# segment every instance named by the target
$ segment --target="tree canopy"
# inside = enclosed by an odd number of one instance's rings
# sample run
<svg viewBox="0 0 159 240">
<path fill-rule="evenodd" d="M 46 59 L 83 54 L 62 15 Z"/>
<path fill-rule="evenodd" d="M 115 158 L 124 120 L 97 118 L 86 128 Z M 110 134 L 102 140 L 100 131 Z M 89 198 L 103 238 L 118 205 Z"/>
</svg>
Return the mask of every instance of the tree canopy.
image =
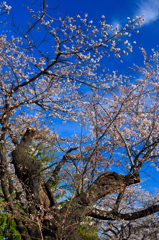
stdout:
<svg viewBox="0 0 159 240">
<path fill-rule="evenodd" d="M 10 23 L 3 20 L 11 9 L 4 1 L 1 5 L 1 16 L 6 32 L 0 35 L 0 173 L 1 177 L 0 194 L 0 239 L 22 239 L 27 240 L 40 239 L 44 240 L 116 239 L 158 239 L 159 214 L 158 193 L 150 193 L 142 187 L 143 179 L 142 173 L 152 166 L 158 170 L 159 131 L 159 115 L 158 52 L 154 50 L 149 58 L 142 47 L 143 63 L 142 67 L 134 65 L 132 72 L 133 77 L 119 74 L 115 71 L 109 72 L 107 68 L 107 58 L 115 58 L 122 63 L 122 56 L 131 54 L 132 46 L 128 40 L 130 32 L 138 32 L 138 28 L 144 21 L 142 16 L 135 19 L 127 19 L 126 23 L 121 29 L 118 25 L 114 27 L 106 23 L 104 15 L 100 20 L 100 27 L 96 27 L 86 14 L 78 14 L 74 16 L 57 16 L 56 8 L 50 9 L 43 0 L 41 5 L 34 5 L 35 9 L 27 8 L 30 13 L 30 20 L 23 25 L 17 26 L 13 19 Z M 69 132 L 75 126 L 75 135 Z M 60 131 L 66 132 L 61 136 Z M 7 29 L 12 29 L 11 34 Z"/>
</svg>

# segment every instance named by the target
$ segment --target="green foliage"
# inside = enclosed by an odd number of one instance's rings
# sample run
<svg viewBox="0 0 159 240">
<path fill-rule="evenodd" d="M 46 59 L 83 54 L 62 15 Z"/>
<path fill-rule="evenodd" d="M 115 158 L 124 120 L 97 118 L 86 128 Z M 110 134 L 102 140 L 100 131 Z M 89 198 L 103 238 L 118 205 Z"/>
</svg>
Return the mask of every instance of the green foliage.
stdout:
<svg viewBox="0 0 159 240">
<path fill-rule="evenodd" d="M 98 234 L 98 230 L 94 223 L 93 224 L 92 219 L 86 219 L 88 220 L 84 220 L 86 221 L 80 225 L 78 229 L 78 233 L 83 237 L 83 240 L 99 240 Z"/>
<path fill-rule="evenodd" d="M 1 215 L 0 213 L 0 240 L 21 240 L 21 236 L 19 232 L 17 231 L 16 227 L 16 223 L 14 219 L 8 218 L 7 219 L 7 215 L 6 215 L 2 213 Z"/>
<path fill-rule="evenodd" d="M 5 214 L 1 214 L 0 217 L 0 240 L 3 240 L 4 233 L 7 220 L 7 216 Z"/>
<path fill-rule="evenodd" d="M 7 219 L 7 216 L 5 214 L 1 214 L 0 217 L 0 227 L 3 231 L 4 230 Z"/>
<path fill-rule="evenodd" d="M 37 146 L 37 145 L 33 143 L 31 148 L 30 148 L 28 153 L 32 159 L 39 160 L 40 160 L 40 163 L 45 165 L 46 164 L 51 164 L 52 161 L 56 159 L 55 154 L 56 152 L 48 147 L 47 148 L 42 144 L 41 144 Z"/>
</svg>

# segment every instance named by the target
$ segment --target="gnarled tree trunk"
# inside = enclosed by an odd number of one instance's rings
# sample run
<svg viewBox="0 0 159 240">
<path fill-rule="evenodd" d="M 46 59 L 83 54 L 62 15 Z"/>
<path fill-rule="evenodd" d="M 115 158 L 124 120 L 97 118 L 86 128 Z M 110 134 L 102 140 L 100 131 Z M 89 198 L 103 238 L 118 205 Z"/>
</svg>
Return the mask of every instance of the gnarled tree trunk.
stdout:
<svg viewBox="0 0 159 240">
<path fill-rule="evenodd" d="M 113 172 L 107 172 L 100 175 L 85 192 L 80 193 L 68 202 L 60 210 L 57 206 L 48 184 L 42 176 L 41 171 L 41 165 L 39 161 L 35 160 L 28 156 L 28 152 L 29 146 L 35 134 L 35 130 L 31 128 L 28 128 L 21 141 L 12 153 L 13 162 L 17 176 L 21 183 L 26 193 L 26 198 L 28 202 L 28 210 L 29 208 L 28 216 L 23 221 L 23 223 L 28 232 L 31 239 L 43 239 L 50 240 L 59 239 L 78 240 L 83 239 L 78 234 L 78 228 L 80 223 L 88 216 L 95 216 L 99 217 L 98 213 L 93 212 L 93 208 L 96 202 L 107 195 L 124 189 L 128 186 L 135 183 L 140 182 L 140 178 L 138 172 L 132 174 L 124 175 Z M 56 179 L 55 174 L 58 174 L 63 163 L 68 159 L 68 153 L 75 149 L 75 148 L 68 151 L 54 171 L 52 178 Z M 122 216 L 118 215 L 117 210 L 119 209 L 114 209 L 113 211 L 107 212 L 108 216 L 114 216 L 114 220 L 118 216 L 119 218 L 124 219 L 124 215 Z M 31 219 L 33 219 L 33 224 L 31 224 Z M 125 218 L 129 218 L 129 216 L 125 216 Z"/>
</svg>

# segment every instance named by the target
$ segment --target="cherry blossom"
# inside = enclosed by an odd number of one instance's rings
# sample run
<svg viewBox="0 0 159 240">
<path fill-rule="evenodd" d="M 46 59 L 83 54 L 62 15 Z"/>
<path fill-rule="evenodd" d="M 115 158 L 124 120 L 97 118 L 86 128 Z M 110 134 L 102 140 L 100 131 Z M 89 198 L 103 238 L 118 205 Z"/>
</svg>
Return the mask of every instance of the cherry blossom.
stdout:
<svg viewBox="0 0 159 240">
<path fill-rule="evenodd" d="M 141 174 L 147 171 L 147 167 L 153 167 L 154 171 L 158 171 L 159 130 L 158 113 L 159 115 L 158 52 L 152 49 L 152 55 L 148 57 L 145 49 L 141 48 L 144 63 L 141 67 L 136 65 L 131 69 L 134 77 L 123 75 L 114 70 L 111 74 L 103 63 L 110 56 L 122 62 L 122 56 L 130 54 L 133 50 L 132 46 L 128 39 L 144 21 L 142 16 L 132 20 L 128 17 L 123 28 L 118 26 L 114 27 L 108 24 L 105 16 L 101 16 L 98 29 L 89 18 L 88 14 L 79 14 L 75 16 L 56 16 L 55 10 L 51 16 L 49 7 L 44 2 L 38 9 L 33 7 L 26 7 L 33 19 L 28 25 L 20 26 L 12 25 L 13 32 L 11 37 L 6 34 L 0 34 L 0 127 L 1 185 L 0 195 L 1 199 L 0 207 L 8 218 L 15 220 L 15 228 L 24 240 L 39 239 L 82 239 L 78 231 L 80 226 L 90 220 L 90 226 L 96 225 L 99 230 L 99 235 L 104 239 L 158 239 L 158 227 L 159 197 L 157 189 L 154 195 L 144 188 L 144 179 Z M 0 5 L 4 13 L 9 13 L 11 8 L 4 2 Z M 72 136 L 72 128 L 75 123 L 76 129 Z M 65 135 L 60 132 L 59 128 L 64 128 Z"/>
</svg>

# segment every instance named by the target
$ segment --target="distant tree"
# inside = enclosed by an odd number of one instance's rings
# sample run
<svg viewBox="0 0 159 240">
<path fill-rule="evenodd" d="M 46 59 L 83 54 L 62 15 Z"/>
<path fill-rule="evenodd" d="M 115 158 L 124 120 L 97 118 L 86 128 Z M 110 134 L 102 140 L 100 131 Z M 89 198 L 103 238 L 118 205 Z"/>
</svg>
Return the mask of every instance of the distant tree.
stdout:
<svg viewBox="0 0 159 240">
<path fill-rule="evenodd" d="M 141 173 L 153 165 L 158 171 L 159 115 L 158 52 L 153 50 L 152 56 L 148 58 L 144 49 L 141 49 L 144 57 L 144 67 L 135 67 L 134 79 L 120 75 L 115 72 L 109 74 L 106 68 L 106 57 L 113 56 L 120 60 L 122 55 L 127 55 L 132 51 L 132 47 L 126 38 L 132 30 L 141 25 L 144 20 L 141 16 L 133 20 L 129 19 L 123 28 L 113 27 L 107 24 L 103 15 L 101 18 L 100 27 L 96 27 L 86 16 L 78 15 L 71 17 L 67 16 L 56 18 L 56 7 L 52 15 L 44 0 L 42 6 L 35 5 L 38 11 L 28 8 L 33 20 L 29 21 L 27 26 L 18 26 L 12 21 L 12 34 L 1 34 L 0 39 L 0 123 L 1 127 L 0 144 L 0 157 L 1 161 L 0 170 L 1 179 L 0 206 L 1 211 L 0 220 L 0 239 L 21 239 L 26 240 L 41 239 L 45 240 L 64 239 L 95 239 L 99 238 L 106 239 L 157 239 L 159 222 L 158 217 L 158 194 L 153 195 L 139 187 L 143 180 Z M 69 136 L 69 122 L 77 122 L 77 128 L 81 128 L 81 134 Z M 58 135 L 57 121 L 67 128 L 65 137 Z M 10 11 L 10 7 L 4 2 L 1 7 L 3 9 L 2 14 Z"/>
</svg>

